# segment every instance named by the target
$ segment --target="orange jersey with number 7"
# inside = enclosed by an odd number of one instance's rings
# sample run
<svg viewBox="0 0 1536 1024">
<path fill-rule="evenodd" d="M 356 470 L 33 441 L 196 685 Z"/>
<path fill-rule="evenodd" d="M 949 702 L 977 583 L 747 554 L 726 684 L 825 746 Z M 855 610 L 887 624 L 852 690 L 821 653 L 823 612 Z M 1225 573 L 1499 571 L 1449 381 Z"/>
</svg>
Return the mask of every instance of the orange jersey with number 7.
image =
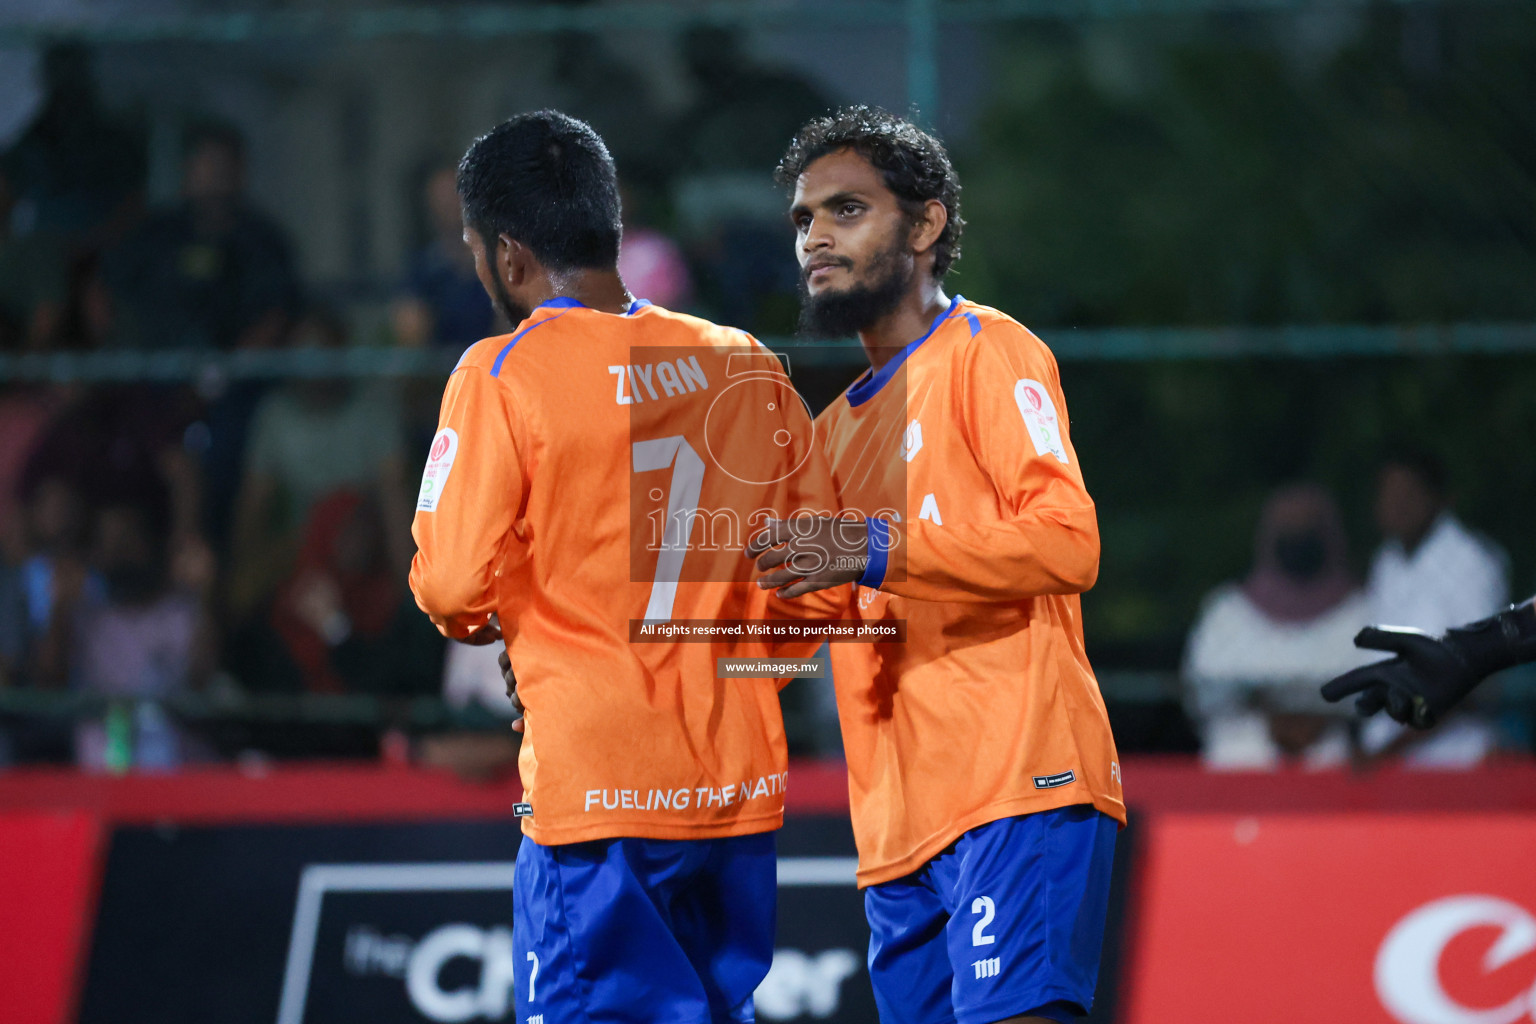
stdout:
<svg viewBox="0 0 1536 1024">
<path fill-rule="evenodd" d="M 880 521 L 871 531 L 872 563 L 855 595 L 860 617 L 906 621 L 906 643 L 833 645 L 833 662 L 863 886 L 898 878 L 922 866 L 968 830 L 998 819 L 1085 803 L 1125 823 L 1120 771 L 1106 710 L 1084 650 L 1079 594 L 1096 580 L 1099 552 L 1096 518 L 1068 435 L 1065 405 L 1054 358 L 1044 344 L 1008 316 L 957 297 L 929 330 L 874 374 L 867 372 L 816 421 L 844 507 Z"/>
<path fill-rule="evenodd" d="M 823 616 L 844 606 L 847 589 L 818 603 L 783 603 L 756 587 L 742 549 L 754 526 L 799 510 L 820 511 L 831 480 L 809 420 L 778 359 L 744 333 L 638 302 L 620 316 L 559 299 L 539 307 L 512 335 L 480 341 L 466 352 L 449 379 L 412 526 L 418 548 L 409 579 L 418 603 L 448 637 L 462 640 L 498 616 L 527 716 L 519 764 L 526 795 L 524 833 L 545 846 L 614 837 L 706 839 L 765 831 L 781 824 L 788 765 L 775 679 L 716 677 L 718 657 L 810 656 L 815 641 L 770 643 L 742 631 L 703 642 L 657 642 L 668 622 L 698 625 Z"/>
</svg>

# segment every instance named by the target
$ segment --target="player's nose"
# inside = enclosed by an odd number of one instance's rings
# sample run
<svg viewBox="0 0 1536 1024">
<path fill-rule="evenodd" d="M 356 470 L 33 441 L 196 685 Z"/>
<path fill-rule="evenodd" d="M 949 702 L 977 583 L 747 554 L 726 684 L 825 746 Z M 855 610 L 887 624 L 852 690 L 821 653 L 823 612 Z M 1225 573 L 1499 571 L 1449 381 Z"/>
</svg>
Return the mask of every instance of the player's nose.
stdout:
<svg viewBox="0 0 1536 1024">
<path fill-rule="evenodd" d="M 804 253 L 809 254 L 832 248 L 833 240 L 829 233 L 822 229 L 823 223 L 822 218 L 814 218 L 804 234 L 801 244 L 801 248 Z"/>
</svg>

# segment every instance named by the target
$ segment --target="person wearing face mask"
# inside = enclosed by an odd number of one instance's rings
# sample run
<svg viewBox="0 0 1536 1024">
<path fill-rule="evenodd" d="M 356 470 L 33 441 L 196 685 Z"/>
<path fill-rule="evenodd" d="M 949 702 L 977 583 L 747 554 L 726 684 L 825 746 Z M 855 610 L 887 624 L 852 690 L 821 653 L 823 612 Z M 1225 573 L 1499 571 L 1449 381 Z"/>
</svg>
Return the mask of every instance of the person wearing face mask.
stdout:
<svg viewBox="0 0 1536 1024">
<path fill-rule="evenodd" d="M 1317 684 L 1370 658 L 1352 646 L 1352 639 L 1369 618 L 1367 601 L 1348 568 L 1347 542 L 1337 505 L 1325 489 L 1302 482 L 1278 489 L 1267 501 L 1261 515 L 1252 570 L 1243 582 L 1220 586 L 1208 596 L 1188 641 L 1183 671 L 1189 708 L 1202 736 L 1202 758 L 1208 767 L 1223 769 L 1273 768 L 1290 759 L 1312 769 L 1347 764 L 1352 752 L 1347 714 L 1321 700 Z"/>
</svg>

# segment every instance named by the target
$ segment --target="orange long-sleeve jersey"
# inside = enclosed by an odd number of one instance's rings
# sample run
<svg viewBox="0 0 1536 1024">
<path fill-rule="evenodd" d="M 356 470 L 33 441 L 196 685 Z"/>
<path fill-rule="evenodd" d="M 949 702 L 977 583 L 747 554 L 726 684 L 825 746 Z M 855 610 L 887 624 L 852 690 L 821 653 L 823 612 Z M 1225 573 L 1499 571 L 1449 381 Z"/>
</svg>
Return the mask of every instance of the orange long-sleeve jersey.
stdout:
<svg viewBox="0 0 1536 1024">
<path fill-rule="evenodd" d="M 958 297 L 927 333 L 875 373 L 867 372 L 816 421 L 843 507 L 880 520 L 871 540 L 887 535 L 885 551 L 876 551 L 856 601 L 861 618 L 906 620 L 906 643 L 833 644 L 832 656 L 863 885 L 889 880 L 916 870 L 967 830 L 1000 818 L 1086 802 L 1125 822 L 1119 764 L 1102 697 L 1084 651 L 1079 595 L 1096 581 L 1099 553 L 1096 517 L 1067 432 L 1066 410 L 1054 357 L 1043 343 L 1006 315 Z"/>
<path fill-rule="evenodd" d="M 519 765 L 525 790 L 524 833 L 546 846 L 619 836 L 671 839 L 713 838 L 768 830 L 780 825 L 788 767 L 775 679 L 717 678 L 717 657 L 808 656 L 815 642 L 773 645 L 741 635 L 705 642 L 651 642 L 646 629 L 672 620 L 741 621 L 824 615 L 827 605 L 781 603 L 752 584 L 752 566 L 740 553 L 756 518 L 817 510 L 814 499 L 830 493 L 830 478 L 806 412 L 774 357 L 745 334 L 638 302 L 620 316 L 559 299 L 538 308 L 513 335 L 485 340 L 469 348 L 449 379 L 412 526 L 418 548 L 409 579 L 418 604 L 449 637 L 466 638 L 498 615 L 527 716 Z"/>
</svg>

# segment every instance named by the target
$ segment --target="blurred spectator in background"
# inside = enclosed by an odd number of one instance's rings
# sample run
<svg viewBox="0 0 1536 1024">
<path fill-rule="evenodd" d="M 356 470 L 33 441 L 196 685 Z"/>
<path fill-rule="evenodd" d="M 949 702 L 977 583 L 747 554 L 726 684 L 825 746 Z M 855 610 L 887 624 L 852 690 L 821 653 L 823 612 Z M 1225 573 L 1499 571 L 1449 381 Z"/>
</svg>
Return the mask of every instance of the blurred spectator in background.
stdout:
<svg viewBox="0 0 1536 1024">
<path fill-rule="evenodd" d="M 506 651 L 503 643 L 472 645 L 449 641 L 447 646 L 443 669 L 442 695 L 445 703 L 463 716 L 498 723 L 495 729 L 456 730 L 423 737 L 418 745 L 418 758 L 421 763 L 451 770 L 464 778 L 477 781 L 494 779 L 514 769 L 519 749 L 518 734 L 511 732 L 510 724 L 514 715 L 498 659 Z"/>
<path fill-rule="evenodd" d="M 680 141 L 684 163 L 690 169 L 729 169 L 760 173 L 778 162 L 788 142 L 809 119 L 829 112 L 829 99 L 803 75 L 765 67 L 746 52 L 739 31 L 715 26 L 692 27 L 681 38 L 682 55 L 694 92 L 694 102 L 680 119 L 671 137 Z"/>
<path fill-rule="evenodd" d="M 41 479 L 5 517 L 0 535 L 0 685 L 60 686 L 66 681 L 76 598 L 81 595 L 98 596 L 105 592 L 101 576 L 87 569 L 83 543 L 84 511 L 77 491 L 62 478 L 54 476 Z M 68 762 L 72 745 L 68 724 L 58 720 L 8 716 L 0 722 L 0 767 L 14 760 Z"/>
<path fill-rule="evenodd" d="M 14 531 L 7 536 L 19 537 L 25 522 L 19 506 L 22 479 L 34 450 L 56 416 L 69 407 L 74 387 L 53 385 L 27 386 L 13 384 L 0 391 L 0 437 L 5 439 L 0 448 L 0 531 Z"/>
<path fill-rule="evenodd" d="M 67 681 L 75 602 L 81 599 L 97 600 L 105 596 L 105 584 L 100 574 L 88 567 L 85 548 L 85 509 L 79 493 L 64 477 L 48 476 L 39 481 L 26 497 L 24 550 L 18 577 L 22 592 L 21 611 L 25 614 L 19 637 L 18 662 L 22 674 L 35 684 L 59 685 Z"/>
<path fill-rule="evenodd" d="M 67 262 L 65 251 L 54 237 L 38 233 L 18 236 L 13 227 L 14 194 L 8 177 L 0 167 L 0 349 L 43 349 L 50 346 L 59 330 L 66 296 Z"/>
<path fill-rule="evenodd" d="M 1203 762 L 1216 769 L 1272 769 L 1290 757 L 1312 769 L 1348 764 L 1352 751 L 1347 714 L 1321 700 L 1317 689 L 1321 682 L 1366 660 L 1351 644 L 1355 633 L 1370 620 L 1365 599 L 1349 570 L 1346 538 L 1337 504 L 1325 490 L 1313 484 L 1296 484 L 1278 490 L 1266 501 L 1259 524 L 1253 568 L 1244 582 L 1221 586 L 1207 597 L 1188 641 L 1183 671 L 1191 711 L 1201 733 Z"/>
<path fill-rule="evenodd" d="M 44 99 L 39 113 L 3 158 L 4 168 L 24 208 L 22 231 L 61 239 L 77 252 L 92 250 L 109 243 L 131 221 L 140 205 L 147 169 L 143 133 L 123 123 L 102 105 L 89 50 L 78 43 L 57 43 L 48 49 L 42 61 Z"/>
<path fill-rule="evenodd" d="M 682 38 L 681 49 L 694 94 L 693 102 L 667 134 L 676 141 L 679 176 L 673 189 L 678 225 L 699 272 L 700 299 L 712 320 L 758 332 L 793 333 L 797 314 L 797 268 L 782 257 L 789 240 L 786 198 L 763 172 L 777 163 L 787 142 L 808 119 L 828 112 L 828 99 L 803 76 L 763 67 L 745 52 L 738 32 L 716 27 L 691 28 Z"/>
<path fill-rule="evenodd" d="M 623 204 L 624 221 L 618 267 L 620 275 L 631 294 L 667 309 L 685 311 L 692 299 L 692 279 L 682 250 L 672 238 L 640 221 L 634 208 L 633 194 L 626 189 Z"/>
<path fill-rule="evenodd" d="M 425 180 L 423 199 L 430 236 L 425 245 L 410 257 L 402 296 L 391 310 L 396 339 L 402 344 L 415 347 L 430 344 L 459 349 L 496 333 L 497 315 L 475 273 L 473 255 L 463 240 L 463 225 L 455 183 L 457 167 L 449 163 L 435 168 Z"/>
<path fill-rule="evenodd" d="M 300 545 L 301 532 L 320 499 L 337 489 L 349 488 L 376 501 L 385 525 L 383 540 L 394 564 L 404 573 L 413 550 L 408 530 L 411 518 L 403 468 L 399 405 L 393 385 L 386 380 L 319 379 L 293 379 L 260 399 L 251 422 L 244 474 L 234 513 L 230 608 L 241 619 L 264 606 L 280 582 L 291 574 Z M 339 348 L 347 343 L 347 328 L 333 311 L 313 306 L 298 324 L 293 335 L 294 347 Z"/>
<path fill-rule="evenodd" d="M 389 550 L 386 527 L 377 502 L 350 489 L 326 495 L 312 510 L 294 571 L 278 592 L 271 623 L 296 669 L 304 691 L 328 693 L 430 694 L 436 691 L 444 640 L 416 608 L 404 585 L 409 566 Z"/>
<path fill-rule="evenodd" d="M 1467 529 L 1451 510 L 1444 464 L 1426 451 L 1404 446 L 1387 455 L 1379 471 L 1375 504 L 1375 522 L 1385 539 L 1371 563 L 1367 584 L 1370 623 L 1415 628 L 1438 636 L 1451 627 L 1489 617 L 1509 603 L 1508 561 L 1496 544 Z M 1368 756 L 1383 757 L 1401 752 L 1408 764 L 1425 767 L 1458 767 L 1476 764 L 1492 750 L 1497 739 L 1492 724 L 1472 707 L 1449 717 L 1429 735 L 1411 732 L 1382 714 L 1363 722 L 1360 742 Z"/>
<path fill-rule="evenodd" d="M 92 770 L 172 770 L 199 753 L 199 744 L 173 720 L 160 702 L 198 687 L 212 668 L 214 647 L 207 604 L 215 573 L 213 556 L 196 536 L 171 530 L 163 510 L 135 504 L 109 504 L 97 516 L 95 561 L 104 583 L 102 594 L 74 594 L 71 683 L 75 689 L 125 700 L 112 706 L 103 720 L 81 722 L 76 729 L 76 754 L 79 765 Z"/>
<path fill-rule="evenodd" d="M 615 161 L 621 178 L 650 187 L 664 179 L 675 156 L 675 139 L 657 128 L 661 120 L 649 82 L 628 62 L 617 55 L 597 36 L 587 32 L 569 31 L 556 34 L 550 41 L 551 75 L 558 92 L 558 109 L 588 122 L 599 132 Z"/>
<path fill-rule="evenodd" d="M 245 195 L 245 150 L 243 138 L 234 128 L 207 124 L 190 132 L 184 154 L 181 204 L 152 216 L 108 255 L 103 273 L 113 303 L 113 342 L 124 347 L 219 349 L 272 347 L 283 337 L 299 293 L 289 239 L 275 221 L 252 207 Z"/>
</svg>

